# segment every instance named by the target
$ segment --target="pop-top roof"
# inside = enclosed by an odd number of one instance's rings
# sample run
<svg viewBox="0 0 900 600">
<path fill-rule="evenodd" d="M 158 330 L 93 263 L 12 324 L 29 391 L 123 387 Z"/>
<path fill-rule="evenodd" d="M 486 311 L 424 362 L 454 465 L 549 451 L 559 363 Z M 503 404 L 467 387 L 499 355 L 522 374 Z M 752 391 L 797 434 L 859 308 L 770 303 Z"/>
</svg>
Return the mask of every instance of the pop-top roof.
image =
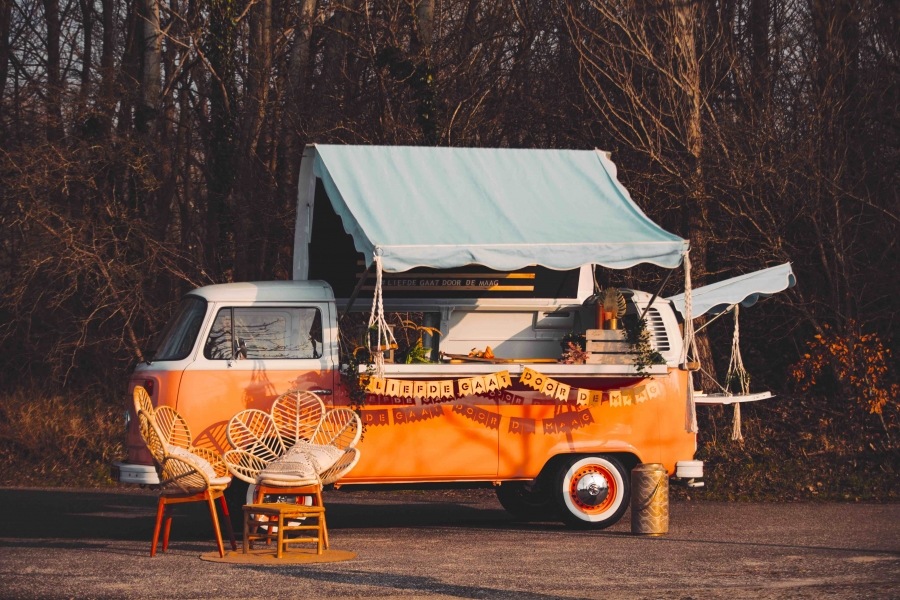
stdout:
<svg viewBox="0 0 900 600">
<path fill-rule="evenodd" d="M 589 263 L 622 269 L 646 262 L 672 269 L 680 264 L 689 242 L 660 228 L 643 213 L 616 178 L 616 167 L 602 151 L 493 149 L 379 146 L 310 145 L 305 150 L 300 176 L 295 251 L 294 279 L 305 279 L 308 267 L 307 245 L 309 241 L 316 180 L 320 179 L 334 208 L 368 265 L 380 253 L 385 272 L 401 272 L 415 267 L 454 268 L 474 263 L 498 270 L 513 270 L 536 264 L 555 269 L 573 269 Z"/>
</svg>

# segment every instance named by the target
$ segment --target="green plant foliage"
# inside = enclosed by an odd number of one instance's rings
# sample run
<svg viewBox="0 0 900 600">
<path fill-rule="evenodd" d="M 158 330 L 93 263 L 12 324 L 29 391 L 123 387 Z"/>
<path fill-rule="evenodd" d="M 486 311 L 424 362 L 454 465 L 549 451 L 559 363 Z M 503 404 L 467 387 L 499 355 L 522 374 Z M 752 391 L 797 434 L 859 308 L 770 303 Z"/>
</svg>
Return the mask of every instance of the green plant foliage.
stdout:
<svg viewBox="0 0 900 600">
<path fill-rule="evenodd" d="M 406 353 L 404 354 L 402 362 L 406 364 L 413 364 L 430 363 L 430 349 L 424 347 L 421 339 L 418 339 L 414 345 L 410 346 Z"/>
<path fill-rule="evenodd" d="M 665 360 L 660 353 L 653 349 L 650 343 L 650 337 L 646 325 L 646 319 L 625 319 L 625 326 L 626 340 L 630 344 L 633 355 L 633 362 L 639 375 L 647 375 L 647 368 L 656 364 L 664 364 Z"/>
</svg>

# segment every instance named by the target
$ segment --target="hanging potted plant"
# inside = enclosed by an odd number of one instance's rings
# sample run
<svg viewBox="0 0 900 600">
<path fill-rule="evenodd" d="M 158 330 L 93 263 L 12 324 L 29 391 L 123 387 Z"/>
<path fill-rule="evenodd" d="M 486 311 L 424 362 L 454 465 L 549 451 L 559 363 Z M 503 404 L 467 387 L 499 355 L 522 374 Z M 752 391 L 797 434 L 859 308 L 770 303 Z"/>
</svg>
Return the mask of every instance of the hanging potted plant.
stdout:
<svg viewBox="0 0 900 600">
<path fill-rule="evenodd" d="M 657 351 L 652 346 L 650 342 L 650 335 L 646 325 L 646 319 L 630 319 L 624 321 L 625 325 L 625 338 L 630 347 L 631 354 L 633 355 L 633 363 L 638 374 L 643 376 L 647 374 L 647 368 L 652 365 L 665 363 L 664 357 Z"/>
</svg>

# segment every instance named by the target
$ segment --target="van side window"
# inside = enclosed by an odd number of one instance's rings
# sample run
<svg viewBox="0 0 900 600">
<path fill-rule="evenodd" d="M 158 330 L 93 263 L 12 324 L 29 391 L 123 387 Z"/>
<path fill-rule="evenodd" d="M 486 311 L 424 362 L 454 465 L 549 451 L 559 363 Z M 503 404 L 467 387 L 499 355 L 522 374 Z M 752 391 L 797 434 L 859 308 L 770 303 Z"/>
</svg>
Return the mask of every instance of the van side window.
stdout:
<svg viewBox="0 0 900 600">
<path fill-rule="evenodd" d="M 301 359 L 318 358 L 322 356 L 322 323 L 320 311 L 314 307 L 236 307 L 220 309 L 204 346 L 204 356 L 210 360 L 245 359 Z"/>
<path fill-rule="evenodd" d="M 207 359 L 211 359 L 215 360 L 219 359 L 224 360 L 232 359 L 234 355 L 232 320 L 232 309 L 221 309 L 217 314 L 209 335 L 204 345 L 204 355 Z"/>
</svg>

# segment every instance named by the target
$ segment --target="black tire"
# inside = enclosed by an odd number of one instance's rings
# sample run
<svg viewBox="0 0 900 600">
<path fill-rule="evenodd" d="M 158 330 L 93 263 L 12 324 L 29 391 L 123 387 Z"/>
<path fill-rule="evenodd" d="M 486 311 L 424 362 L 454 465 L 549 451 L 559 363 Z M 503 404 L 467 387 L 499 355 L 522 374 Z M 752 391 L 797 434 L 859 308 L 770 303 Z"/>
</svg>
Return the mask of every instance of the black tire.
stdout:
<svg viewBox="0 0 900 600">
<path fill-rule="evenodd" d="M 584 529 L 601 529 L 611 526 L 619 521 L 628 508 L 631 494 L 630 473 L 617 458 L 606 455 L 578 456 L 564 462 L 558 470 L 554 483 L 554 493 L 562 520 L 568 527 Z"/>
<path fill-rule="evenodd" d="M 517 519 L 524 521 L 536 521 L 556 518 L 556 505 L 549 491 L 541 487 L 537 481 L 514 481 L 503 483 L 495 488 L 496 495 L 503 508 Z"/>
</svg>

